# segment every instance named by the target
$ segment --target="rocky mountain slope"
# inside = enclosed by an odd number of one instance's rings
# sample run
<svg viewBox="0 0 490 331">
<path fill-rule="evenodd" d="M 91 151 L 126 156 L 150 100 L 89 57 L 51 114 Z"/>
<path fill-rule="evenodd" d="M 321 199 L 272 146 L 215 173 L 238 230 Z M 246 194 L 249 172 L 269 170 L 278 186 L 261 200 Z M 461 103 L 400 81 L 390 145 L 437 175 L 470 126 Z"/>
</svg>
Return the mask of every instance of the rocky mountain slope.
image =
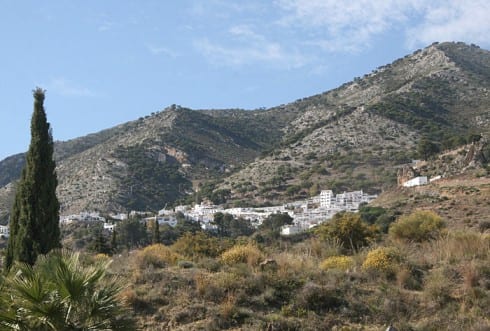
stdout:
<svg viewBox="0 0 490 331">
<path fill-rule="evenodd" d="M 457 147 L 467 142 L 470 135 L 490 136 L 490 52 L 473 45 L 458 43 L 442 43 L 429 46 L 328 92 L 269 109 L 253 110 L 189 110 L 175 105 L 146 117 L 94 134 L 69 141 L 56 143 L 59 184 L 58 192 L 63 214 L 86 210 L 117 211 L 132 209 L 157 209 L 189 196 L 205 182 L 213 181 L 213 188 L 223 191 L 235 205 L 273 203 L 316 194 L 319 189 L 330 188 L 336 191 L 362 189 L 377 193 L 396 184 L 396 166 L 417 157 L 422 137 L 441 150 Z M 23 155 L 15 155 L 0 162 L 0 186 L 5 186 L 19 176 Z M 4 212 L 8 203 L 0 204 Z"/>
<path fill-rule="evenodd" d="M 364 189 L 380 191 L 393 185 L 396 180 L 396 166 L 418 156 L 417 149 L 422 136 L 431 141 L 441 150 L 456 147 L 466 134 L 476 133 L 488 137 L 490 130 L 490 79 L 490 52 L 460 43 L 435 44 L 386 66 L 381 67 L 371 73 L 326 93 L 301 100 L 289 105 L 271 110 L 280 113 L 283 109 L 292 108 L 297 110 L 298 115 L 285 130 L 285 135 L 282 146 L 266 157 L 249 164 L 245 169 L 227 178 L 222 186 L 231 188 L 237 197 L 248 199 L 256 197 L 256 188 L 262 187 L 260 197 L 267 201 L 284 199 L 284 195 L 308 194 L 321 188 L 328 187 L 338 191 L 352 189 Z"/>
</svg>

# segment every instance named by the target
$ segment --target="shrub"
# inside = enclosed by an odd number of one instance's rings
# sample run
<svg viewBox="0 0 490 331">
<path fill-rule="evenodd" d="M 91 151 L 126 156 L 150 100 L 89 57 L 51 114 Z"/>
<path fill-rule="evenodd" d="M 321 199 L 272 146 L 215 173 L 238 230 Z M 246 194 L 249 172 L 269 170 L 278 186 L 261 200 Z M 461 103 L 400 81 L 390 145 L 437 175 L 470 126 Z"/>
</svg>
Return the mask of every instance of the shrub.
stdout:
<svg viewBox="0 0 490 331">
<path fill-rule="evenodd" d="M 225 240 L 221 240 L 217 238 L 208 236 L 208 235 L 202 232 L 198 232 L 194 234 L 190 233 L 186 233 L 175 242 L 172 246 L 172 250 L 192 259 L 200 258 L 205 257 L 216 257 L 220 255 L 226 248 L 230 247 L 229 242 Z"/>
<path fill-rule="evenodd" d="M 430 211 L 416 211 L 409 215 L 401 217 L 394 223 L 390 226 L 389 233 L 393 238 L 398 239 L 410 240 L 413 241 L 420 242 L 435 238 L 440 234 L 440 230 L 444 227 L 444 223 L 441 217 L 434 212 Z"/>
<path fill-rule="evenodd" d="M 350 268 L 354 265 L 354 261 L 352 257 L 346 256 L 333 256 L 326 259 L 320 264 L 320 268 L 323 270 L 334 269 L 344 270 L 344 271 L 349 269 Z"/>
<path fill-rule="evenodd" d="M 207 300 L 212 301 L 216 303 L 221 302 L 225 295 L 225 290 L 222 286 L 216 285 L 211 276 L 203 273 L 199 273 L 194 276 L 194 278 L 197 294 L 201 297 Z"/>
<path fill-rule="evenodd" d="M 338 240 L 338 241 L 344 249 L 355 250 L 367 245 L 375 239 L 377 235 L 377 228 L 374 226 L 370 226 L 362 221 L 359 214 L 345 212 L 336 214 L 331 221 L 322 224 L 316 228 L 315 233 L 321 238 L 325 240 Z"/>
<path fill-rule="evenodd" d="M 257 266 L 263 258 L 261 251 L 256 247 L 252 245 L 248 244 L 249 245 L 236 245 L 223 253 L 221 256 L 221 260 L 224 264 L 231 265 L 241 263 L 245 263 L 251 266 Z"/>
<path fill-rule="evenodd" d="M 486 221 L 480 221 L 478 227 L 480 231 L 480 232 L 484 233 L 485 231 L 490 230 L 490 221 L 488 220 L 484 220 Z"/>
<path fill-rule="evenodd" d="M 443 305 L 447 303 L 451 298 L 451 291 L 454 287 L 454 285 L 445 273 L 443 269 L 433 269 L 425 279 L 424 284 L 424 294 L 425 298 L 439 305 Z"/>
<path fill-rule="evenodd" d="M 96 263 L 85 267 L 81 262 L 79 254 L 63 250 L 55 250 L 46 255 L 39 255 L 34 266 L 22 263 L 17 263 L 13 265 L 10 273 L 2 277 L 2 290 L 0 294 L 0 325 L 2 330 L 135 330 L 136 326 L 120 296 L 124 287 L 122 283 L 109 276 L 107 272 L 110 262 Z"/>
<path fill-rule="evenodd" d="M 156 244 L 145 247 L 143 250 L 138 252 L 136 263 L 141 268 L 145 268 L 149 266 L 158 267 L 162 268 L 168 265 L 172 265 L 176 264 L 177 260 L 179 259 L 179 255 L 173 252 L 167 247 L 161 244 Z"/>
<path fill-rule="evenodd" d="M 484 233 L 482 234 L 469 230 L 463 231 L 453 231 L 441 236 L 436 240 L 429 243 L 425 256 L 434 259 L 430 262 L 435 263 L 442 261 L 445 261 L 451 263 L 457 263 L 461 261 L 470 261 L 475 258 L 480 259 L 488 259 L 490 252 L 490 242 Z"/>
<path fill-rule="evenodd" d="M 370 251 L 362 265 L 362 269 L 369 272 L 377 272 L 382 273 L 388 275 L 392 275 L 396 270 L 398 262 L 400 258 L 399 255 L 394 248 L 381 247 Z"/>
<path fill-rule="evenodd" d="M 296 296 L 295 300 L 296 304 L 299 309 L 311 310 L 319 313 L 336 309 L 340 307 L 344 302 L 338 290 L 319 285 L 312 283 L 306 283 Z"/>
</svg>

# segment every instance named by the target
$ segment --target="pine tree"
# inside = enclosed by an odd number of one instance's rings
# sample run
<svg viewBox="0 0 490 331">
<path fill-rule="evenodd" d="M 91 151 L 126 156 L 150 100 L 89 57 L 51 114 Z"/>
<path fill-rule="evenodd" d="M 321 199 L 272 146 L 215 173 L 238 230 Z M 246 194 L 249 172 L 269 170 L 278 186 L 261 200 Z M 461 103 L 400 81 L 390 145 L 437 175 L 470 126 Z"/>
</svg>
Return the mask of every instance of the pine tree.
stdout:
<svg viewBox="0 0 490 331">
<path fill-rule="evenodd" d="M 47 120 L 43 104 L 45 96 L 45 91 L 37 87 L 33 92 L 34 100 L 34 109 L 31 121 L 31 141 L 26 157 L 26 164 L 23 170 L 17 188 L 16 196 L 12 209 L 10 221 L 10 234 L 6 257 L 6 266 L 8 270 L 14 261 L 20 261 L 33 265 L 38 255 L 48 253 L 51 249 L 61 247 L 59 223 L 59 203 L 56 196 L 57 177 L 55 171 L 55 163 L 53 159 L 53 141 L 50 126 Z"/>
</svg>

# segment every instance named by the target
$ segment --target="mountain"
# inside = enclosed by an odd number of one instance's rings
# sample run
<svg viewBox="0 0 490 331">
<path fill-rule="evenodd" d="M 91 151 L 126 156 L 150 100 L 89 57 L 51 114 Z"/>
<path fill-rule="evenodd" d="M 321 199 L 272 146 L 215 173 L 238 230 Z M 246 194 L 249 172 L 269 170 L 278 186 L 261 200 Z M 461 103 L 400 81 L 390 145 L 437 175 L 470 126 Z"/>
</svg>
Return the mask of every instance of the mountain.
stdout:
<svg viewBox="0 0 490 331">
<path fill-rule="evenodd" d="M 438 149 L 443 150 L 456 147 L 465 143 L 472 135 L 489 137 L 490 129 L 490 75 L 490 51 L 460 43 L 435 44 L 375 70 L 371 73 L 325 93 L 300 100 L 288 105 L 271 109 L 270 112 L 293 111 L 298 115 L 284 130 L 285 134 L 280 147 L 273 150 L 268 156 L 255 161 L 242 170 L 225 179 L 222 187 L 232 188 L 236 198 L 248 200 L 258 196 L 257 202 L 281 201 L 285 196 L 296 197 L 314 194 L 320 188 L 330 188 L 336 191 L 359 189 L 381 191 L 396 184 L 396 166 L 419 156 L 418 149 L 423 138 L 429 141 Z"/>
<path fill-rule="evenodd" d="M 55 153 L 59 183 L 58 192 L 63 215 L 84 210 L 117 211 L 132 209 L 159 209 L 180 199 L 198 199 L 207 198 L 221 202 L 225 200 L 236 205 L 274 203 L 315 195 L 319 189 L 329 188 L 335 191 L 361 189 L 377 193 L 395 185 L 397 166 L 420 156 L 422 147 L 429 147 L 427 157 L 441 150 L 459 147 L 472 140 L 487 139 L 490 135 L 490 52 L 464 43 L 436 43 L 327 92 L 268 109 L 248 110 L 193 110 L 173 105 L 160 112 L 90 135 L 65 142 L 55 142 Z M 5 186 L 18 177 L 23 161 L 23 155 L 14 155 L 0 162 L 0 186 Z M 0 204 L 5 214 L 7 203 Z M 198 190 L 198 196 L 191 195 Z"/>
</svg>

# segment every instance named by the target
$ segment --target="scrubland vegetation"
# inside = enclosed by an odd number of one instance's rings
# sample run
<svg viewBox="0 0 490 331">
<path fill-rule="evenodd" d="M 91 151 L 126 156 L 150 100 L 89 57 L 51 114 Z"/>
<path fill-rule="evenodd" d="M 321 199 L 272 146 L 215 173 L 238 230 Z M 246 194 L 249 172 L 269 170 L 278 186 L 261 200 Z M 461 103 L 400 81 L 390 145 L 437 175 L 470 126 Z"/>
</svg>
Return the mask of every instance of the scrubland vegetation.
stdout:
<svg viewBox="0 0 490 331">
<path fill-rule="evenodd" d="M 250 237 L 222 238 L 201 232 L 186 233 L 171 245 L 155 244 L 111 256 L 99 255 L 98 259 L 113 260 L 108 272 L 123 278 L 128 285 L 120 294 L 123 301 L 128 303 L 142 330 L 380 330 L 391 324 L 401 330 L 486 330 L 490 325 L 490 236 L 487 229 L 455 229 L 433 211 L 418 211 L 392 218 L 386 227 L 379 226 L 379 219 L 386 219 L 387 210 L 368 208 L 363 212 L 338 214 L 334 219 L 319 226 L 309 233 L 285 238 L 275 237 L 274 229 L 261 229 Z"/>
</svg>

